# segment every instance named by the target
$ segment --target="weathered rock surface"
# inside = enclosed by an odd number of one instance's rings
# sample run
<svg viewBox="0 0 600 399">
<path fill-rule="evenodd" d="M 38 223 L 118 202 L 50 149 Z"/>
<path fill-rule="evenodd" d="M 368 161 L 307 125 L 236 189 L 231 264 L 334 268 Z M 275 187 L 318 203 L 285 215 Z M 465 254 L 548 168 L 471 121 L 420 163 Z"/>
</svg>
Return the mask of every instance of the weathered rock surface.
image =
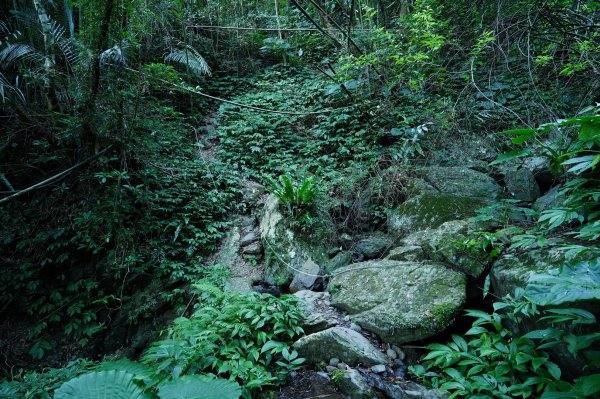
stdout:
<svg viewBox="0 0 600 399">
<path fill-rule="evenodd" d="M 328 263 L 328 265 L 326 269 L 327 273 L 331 273 L 337 269 L 349 265 L 352 261 L 352 256 L 353 256 L 351 251 L 341 251 L 336 254 Z"/>
<path fill-rule="evenodd" d="M 290 292 L 293 293 L 303 290 L 323 289 L 323 280 L 321 267 L 310 259 L 307 259 L 298 270 L 289 286 Z"/>
<path fill-rule="evenodd" d="M 450 325 L 466 298 L 466 279 L 463 274 L 449 269 L 441 264 L 428 262 L 418 263 L 384 260 L 359 263 L 340 269 L 343 273 L 336 275 L 330 282 L 331 303 L 350 314 L 352 319 L 364 329 L 373 332 L 386 342 L 398 345 L 427 338 L 443 331 Z"/>
<path fill-rule="evenodd" d="M 423 245 L 423 250 L 425 254 L 429 259 L 446 263 L 452 266 L 453 268 L 473 277 L 479 277 L 485 270 L 487 266 L 487 261 L 483 258 L 477 258 L 474 254 L 459 250 L 458 244 L 466 239 L 469 231 L 469 223 L 465 221 L 457 221 L 444 222 L 438 229 L 428 230 L 427 237 Z"/>
<path fill-rule="evenodd" d="M 301 299 L 300 304 L 300 308 L 304 316 L 301 326 L 306 334 L 310 334 L 330 328 L 338 324 L 335 316 L 331 314 L 336 311 L 330 307 L 330 303 L 327 294 L 322 292 L 317 292 L 306 290 L 295 292 L 294 295 Z"/>
<path fill-rule="evenodd" d="M 533 204 L 532 208 L 538 212 L 542 212 L 546 210 L 560 207 L 565 199 L 565 196 L 559 193 L 561 186 L 559 185 L 553 187 L 545 194 L 537 199 Z"/>
<path fill-rule="evenodd" d="M 354 369 L 348 369 L 339 377 L 333 379 L 334 385 L 343 393 L 353 399 L 367 399 L 371 398 L 371 390 L 365 377 L 361 373 Z"/>
<path fill-rule="evenodd" d="M 371 237 L 365 238 L 357 242 L 354 247 L 355 250 L 363 255 L 364 259 L 368 260 L 378 258 L 385 254 L 393 244 L 393 240 L 388 237 Z"/>
<path fill-rule="evenodd" d="M 341 327 L 333 327 L 326 330 L 322 331 L 300 338 L 294 345 L 300 356 L 305 358 L 310 363 L 315 364 L 322 361 L 327 362 L 332 358 L 338 358 L 343 362 L 352 365 L 361 364 L 370 365 L 384 363 L 387 361 L 385 355 L 381 352 L 362 335 L 350 329 Z"/>
<path fill-rule="evenodd" d="M 459 196 L 476 197 L 491 199 L 497 198 L 501 193 L 501 188 L 492 177 L 480 172 L 464 167 L 445 167 L 433 166 L 416 170 L 416 174 L 440 193 Z"/>
<path fill-rule="evenodd" d="M 274 285 L 284 285 L 290 283 L 297 273 L 309 260 L 317 264 L 325 264 L 328 260 L 327 251 L 317 243 L 308 243 L 297 236 L 287 225 L 283 215 L 279 210 L 279 201 L 276 196 L 270 195 L 267 199 L 260 220 L 260 234 L 265 252 L 265 281 Z"/>
<path fill-rule="evenodd" d="M 510 169 L 505 172 L 505 180 L 506 188 L 512 198 L 520 201 L 529 202 L 535 201 L 540 195 L 540 189 L 532 171 L 526 168 L 520 168 L 516 170 Z"/>
<path fill-rule="evenodd" d="M 246 263 L 240 253 L 241 239 L 243 231 L 251 231 L 253 228 L 253 220 L 249 218 L 239 218 L 233 222 L 232 226 L 227 233 L 218 251 L 213 257 L 210 263 L 225 265 L 231 274 L 225 285 L 225 289 L 240 292 L 249 292 L 253 291 L 253 285 L 263 279 L 263 269 Z"/>
<path fill-rule="evenodd" d="M 402 237 L 414 232 L 427 229 L 436 228 L 445 222 L 466 219 L 475 215 L 476 210 L 490 204 L 487 199 L 449 194 L 425 193 L 412 198 L 405 202 L 397 208 L 389 212 L 388 217 L 388 230 L 390 234 L 396 237 Z"/>
<path fill-rule="evenodd" d="M 413 245 L 403 246 L 397 247 L 391 250 L 385 259 L 390 260 L 404 261 L 415 262 L 421 261 L 426 259 L 425 254 L 421 246 Z"/>
<path fill-rule="evenodd" d="M 491 282 L 496 294 L 501 297 L 509 294 L 514 297 L 516 288 L 525 288 L 525 287 L 530 276 L 535 273 L 546 273 L 560 267 L 568 262 L 563 253 L 555 248 L 543 248 L 539 249 L 530 250 L 524 253 L 509 253 L 502 256 L 494 263 L 491 273 Z M 583 255 L 581 259 L 592 259 L 600 256 L 600 250 L 595 250 Z"/>
</svg>

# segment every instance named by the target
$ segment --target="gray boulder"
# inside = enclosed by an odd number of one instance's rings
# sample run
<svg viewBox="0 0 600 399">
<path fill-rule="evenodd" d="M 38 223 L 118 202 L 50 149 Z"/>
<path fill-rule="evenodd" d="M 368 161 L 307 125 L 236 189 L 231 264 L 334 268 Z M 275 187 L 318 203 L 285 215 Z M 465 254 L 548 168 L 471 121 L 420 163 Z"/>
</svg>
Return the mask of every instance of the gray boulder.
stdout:
<svg viewBox="0 0 600 399">
<path fill-rule="evenodd" d="M 430 230 L 426 240 L 423 245 L 423 250 L 425 254 L 429 259 L 446 263 L 452 266 L 453 268 L 473 277 L 480 277 L 487 267 L 487 260 L 483 257 L 479 257 L 474 253 L 462 251 L 458 245 L 467 238 L 469 229 L 469 222 L 456 220 L 444 223 L 436 229 Z"/>
<path fill-rule="evenodd" d="M 417 231 L 438 227 L 443 223 L 448 221 L 466 219 L 475 215 L 477 209 L 489 205 L 489 201 L 483 198 L 479 198 L 449 194 L 429 193 L 424 193 L 406 201 L 397 208 L 388 212 L 388 232 L 395 237 L 403 237 Z"/>
<path fill-rule="evenodd" d="M 347 395 L 352 399 L 367 399 L 371 398 L 371 390 L 367 382 L 366 378 L 355 369 L 351 369 L 342 371 L 333 378 L 334 386 L 340 390 L 343 394 Z"/>
<path fill-rule="evenodd" d="M 502 191 L 500 187 L 493 178 L 483 173 L 464 167 L 443 167 L 435 166 L 433 167 L 419 168 L 416 172 L 417 176 L 421 178 L 440 193 L 459 196 L 474 197 L 478 197 L 492 199 L 499 197 Z"/>
<path fill-rule="evenodd" d="M 368 365 L 378 364 L 387 362 L 384 354 L 359 333 L 347 328 L 339 327 L 333 327 L 326 330 L 315 333 L 301 338 L 292 345 L 298 352 L 300 356 L 305 358 L 309 363 L 314 364 L 322 362 L 327 362 L 334 357 L 340 359 L 342 362 L 353 365 L 361 364 Z"/>
<path fill-rule="evenodd" d="M 552 170 L 549 158 L 539 156 L 541 157 L 529 157 L 524 159 L 522 165 L 525 169 L 526 168 L 531 171 L 537 181 L 546 183 L 550 183 L 556 180 L 556 175 L 552 171 Z"/>
<path fill-rule="evenodd" d="M 529 202 L 535 201 L 540 195 L 540 189 L 532 171 L 526 168 L 520 168 L 516 170 L 512 169 L 505 172 L 505 182 L 507 190 L 512 197 L 520 201 Z"/>
<path fill-rule="evenodd" d="M 326 269 L 327 273 L 331 273 L 337 269 L 349 265 L 352 261 L 352 251 L 341 251 L 336 254 L 328 263 L 328 265 Z"/>
<path fill-rule="evenodd" d="M 550 209 L 557 208 L 561 207 L 562 203 L 567 198 L 559 193 L 562 186 L 558 185 L 553 187 L 545 194 L 537 199 L 533 204 L 532 208 L 538 212 L 542 212 Z"/>
<path fill-rule="evenodd" d="M 364 329 L 373 332 L 386 342 L 398 345 L 431 337 L 443 331 L 452 323 L 457 312 L 466 300 L 466 279 L 463 274 L 449 269 L 441 264 L 428 262 L 418 263 L 382 260 L 354 264 L 339 270 L 341 273 L 332 278 L 329 285 L 331 304 L 349 313 L 352 319 Z"/>
<path fill-rule="evenodd" d="M 391 250 L 385 259 L 388 260 L 406 261 L 411 262 L 416 262 L 421 261 L 427 259 L 423 250 L 421 246 L 413 245 L 408 245 L 397 247 Z"/>
<path fill-rule="evenodd" d="M 356 243 L 354 249 L 358 252 L 362 254 L 366 260 L 373 259 L 381 257 L 384 253 L 388 251 L 393 244 L 393 240 L 388 237 L 369 237 L 361 240 Z"/>
<path fill-rule="evenodd" d="M 289 286 L 290 292 L 293 293 L 303 290 L 309 290 L 323 288 L 323 279 L 321 269 L 322 268 L 310 259 L 307 259 L 298 270 L 297 270 L 293 279 Z"/>
<path fill-rule="evenodd" d="M 306 290 L 302 290 L 293 294 L 301 300 L 299 305 L 304 317 L 301 326 L 306 334 L 310 334 L 327 329 L 336 325 L 337 325 L 337 321 L 331 316 L 318 310 L 324 306 L 329 306 L 329 301 L 326 294 L 322 292 L 317 292 Z"/>
<path fill-rule="evenodd" d="M 526 287 L 529 277 L 534 274 L 551 272 L 570 262 L 566 258 L 563 251 L 551 247 L 531 250 L 524 253 L 509 253 L 505 254 L 496 261 L 492 267 L 491 274 L 491 282 L 496 294 L 501 297 L 508 295 L 515 296 L 515 291 Z M 579 260 L 585 260 L 594 259 L 600 256 L 600 250 L 593 250 L 582 255 Z"/>
</svg>

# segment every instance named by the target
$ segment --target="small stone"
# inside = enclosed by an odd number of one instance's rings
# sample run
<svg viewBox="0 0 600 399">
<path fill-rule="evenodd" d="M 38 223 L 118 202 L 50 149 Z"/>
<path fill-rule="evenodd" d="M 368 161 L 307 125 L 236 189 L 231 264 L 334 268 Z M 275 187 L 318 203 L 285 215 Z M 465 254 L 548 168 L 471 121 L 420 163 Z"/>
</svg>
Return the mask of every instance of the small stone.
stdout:
<svg viewBox="0 0 600 399">
<path fill-rule="evenodd" d="M 295 293 L 302 290 L 308 290 L 317 289 L 323 285 L 323 279 L 321 275 L 321 269 L 319 265 L 314 262 L 310 259 L 307 259 L 301 267 L 299 273 L 297 273 L 290 284 L 289 289 L 291 293 Z"/>
<path fill-rule="evenodd" d="M 340 363 L 340 359 L 336 358 L 331 358 L 329 362 L 329 365 L 333 367 L 337 367 L 339 364 Z"/>
<path fill-rule="evenodd" d="M 328 373 L 332 373 L 333 371 L 337 370 L 337 367 L 331 366 L 327 365 L 329 366 L 326 366 L 325 368 Z"/>
<path fill-rule="evenodd" d="M 376 365 L 371 367 L 371 371 L 378 374 L 382 373 L 386 371 L 386 367 L 387 366 L 379 364 L 381 365 Z"/>
<path fill-rule="evenodd" d="M 258 255 L 262 253 L 262 246 L 260 242 L 256 241 L 256 242 L 251 243 L 248 245 L 243 247 L 242 249 L 242 253 L 246 255 Z"/>
<path fill-rule="evenodd" d="M 362 329 L 359 325 L 355 323 L 351 323 L 349 328 L 352 330 L 356 331 L 357 332 L 361 332 L 362 330 Z"/>
<path fill-rule="evenodd" d="M 397 353 L 392 349 L 388 349 L 386 352 L 387 356 L 391 359 L 393 359 L 393 360 L 397 358 Z"/>
<path fill-rule="evenodd" d="M 406 367 L 405 363 L 401 360 L 399 359 L 395 359 L 393 363 L 394 367 L 399 368 L 404 368 Z"/>
<path fill-rule="evenodd" d="M 346 363 L 340 362 L 337 366 L 338 369 L 343 370 L 347 370 L 349 368 Z"/>
<path fill-rule="evenodd" d="M 333 382 L 337 388 L 351 399 L 369 399 L 372 397 L 371 390 L 367 381 L 363 375 L 358 371 L 354 369 L 349 369 L 338 378 L 335 378 Z"/>
<path fill-rule="evenodd" d="M 399 368 L 394 371 L 394 377 L 400 379 L 404 380 L 406 377 L 406 368 Z"/>
<path fill-rule="evenodd" d="M 346 321 L 350 321 L 350 316 L 346 315 L 343 320 Z"/>
<path fill-rule="evenodd" d="M 392 345 L 391 349 L 395 351 L 397 355 L 397 359 L 398 359 L 401 361 L 405 359 L 405 355 L 402 349 L 399 347 L 395 345 Z"/>
<path fill-rule="evenodd" d="M 316 373 L 319 377 L 321 377 L 326 380 L 330 380 L 330 379 L 329 375 L 325 372 L 320 371 Z"/>
<path fill-rule="evenodd" d="M 256 231 L 250 231 L 241 238 L 240 243 L 241 246 L 245 246 L 254 242 L 258 241 L 259 237 Z"/>
</svg>

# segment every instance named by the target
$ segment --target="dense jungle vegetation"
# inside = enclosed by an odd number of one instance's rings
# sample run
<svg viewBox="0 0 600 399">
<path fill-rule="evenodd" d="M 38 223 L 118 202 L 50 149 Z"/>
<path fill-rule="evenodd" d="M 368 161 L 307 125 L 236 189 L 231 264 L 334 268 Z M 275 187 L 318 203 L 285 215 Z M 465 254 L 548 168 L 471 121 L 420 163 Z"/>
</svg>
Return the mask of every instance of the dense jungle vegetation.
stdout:
<svg viewBox="0 0 600 399">
<path fill-rule="evenodd" d="M 321 278 L 313 290 L 329 290 L 336 305 L 347 283 L 334 268 L 346 241 L 373 235 L 388 242 L 386 251 L 371 256 L 353 241 L 346 264 L 381 258 L 417 262 L 394 247 L 426 252 L 426 262 L 445 262 L 455 274 L 468 261 L 480 265 L 459 276 L 469 286 L 456 311 L 439 310 L 449 322 L 433 334 L 409 340 L 406 376 L 388 375 L 392 385 L 411 380 L 450 398 L 600 398 L 600 255 L 597 250 L 600 232 L 600 2 L 587 0 L 237 0 L 6 0 L 0 9 L 0 398 L 193 398 L 310 397 L 284 391 L 311 370 L 328 372 L 334 384 L 345 379 L 351 370 L 325 370 L 327 361 L 313 361 L 294 343 L 308 334 L 301 300 L 291 294 L 296 280 L 276 270 L 302 251 L 285 251 L 285 233 L 266 240 L 264 215 L 274 197 L 290 236 L 323 248 L 319 255 L 309 251 Z M 468 195 L 480 178 L 459 182 L 443 203 L 461 210 L 461 217 L 423 217 L 424 226 L 397 233 L 392 214 L 409 215 L 416 191 L 421 199 L 443 191 L 460 167 L 490 180 L 490 193 Z M 260 219 L 260 241 L 233 254 L 250 270 L 265 270 L 265 285 L 254 284 L 256 292 L 229 289 L 238 264 L 220 255 L 243 218 Z M 452 235 L 452 243 L 428 253 L 426 244 L 398 244 L 409 234 L 468 217 L 469 229 Z M 401 349 L 391 349 L 395 340 L 350 316 L 394 361 Z M 521 258 L 551 253 L 553 268 L 520 274 Z M 365 372 L 371 391 L 345 390 L 351 398 L 394 397 L 370 379 L 376 367 Z M 515 256 L 513 282 L 524 278 L 522 288 L 508 288 L 495 273 Z M 521 171 L 532 169 L 536 178 L 520 180 Z M 442 176 L 424 175 L 430 167 L 440 168 Z"/>
</svg>

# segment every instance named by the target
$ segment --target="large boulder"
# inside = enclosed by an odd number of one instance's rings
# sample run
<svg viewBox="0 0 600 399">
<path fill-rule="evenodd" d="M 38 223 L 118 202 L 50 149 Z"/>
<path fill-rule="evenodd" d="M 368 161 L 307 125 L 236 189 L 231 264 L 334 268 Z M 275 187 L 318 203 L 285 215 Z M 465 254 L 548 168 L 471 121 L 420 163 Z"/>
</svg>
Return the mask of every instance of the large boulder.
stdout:
<svg viewBox="0 0 600 399">
<path fill-rule="evenodd" d="M 395 237 L 402 237 L 414 232 L 432 228 L 436 228 L 445 222 L 455 220 L 466 219 L 475 215 L 477 209 L 484 207 L 490 203 L 487 199 L 481 198 L 439 193 L 423 193 L 406 201 L 397 208 L 389 212 L 388 217 L 388 232 Z"/>
<path fill-rule="evenodd" d="M 453 269 L 458 270 L 470 276 L 477 278 L 481 276 L 487 267 L 488 262 L 485 258 L 477 255 L 460 249 L 460 243 L 467 239 L 470 225 L 467 221 L 456 220 L 444 223 L 436 229 L 428 230 L 429 233 L 422 247 L 425 254 L 431 260 L 442 262 L 451 265 Z"/>
<path fill-rule="evenodd" d="M 565 256 L 565 252 L 553 247 L 530 250 L 523 253 L 506 253 L 495 262 L 491 271 L 491 281 L 495 294 L 500 297 L 508 295 L 515 296 L 516 289 L 524 289 L 531 275 L 552 272 L 570 262 Z M 593 250 L 581 255 L 580 260 L 585 260 L 594 259 L 600 257 L 600 250 Z"/>
<path fill-rule="evenodd" d="M 512 169 L 506 170 L 504 181 L 505 179 L 506 188 L 511 197 L 517 200 L 527 202 L 534 202 L 541 194 L 539 186 L 531 170 L 524 168 L 520 168 L 516 170 Z"/>
<path fill-rule="evenodd" d="M 373 236 L 371 237 L 363 238 L 355 244 L 354 249 L 357 252 L 363 255 L 364 259 L 368 260 L 378 258 L 385 254 L 390 248 L 393 244 L 393 240 L 391 238 L 384 236 Z"/>
<path fill-rule="evenodd" d="M 327 267 L 326 265 L 326 270 L 328 274 L 333 272 L 337 269 L 348 265 L 352 263 L 353 252 L 349 251 L 340 251 L 329 261 Z"/>
<path fill-rule="evenodd" d="M 315 290 L 323 288 L 324 281 L 321 267 L 308 258 L 296 272 L 289 286 L 290 293 L 295 293 L 302 290 Z"/>
<path fill-rule="evenodd" d="M 483 173 L 464 167 L 446 167 L 434 166 L 417 169 L 416 172 L 417 176 L 424 180 L 441 194 L 447 194 L 459 196 L 474 197 L 478 197 L 490 199 L 494 199 L 500 196 L 502 189 L 493 178 Z"/>
<path fill-rule="evenodd" d="M 352 365 L 360 364 L 369 365 L 381 364 L 387 362 L 385 355 L 363 336 L 359 333 L 350 329 L 342 327 L 333 327 L 326 330 L 305 336 L 296 341 L 293 346 L 298 352 L 300 356 L 305 358 L 310 364 L 317 364 L 323 361 L 327 362 L 332 358 L 337 358 L 347 364 Z"/>
<path fill-rule="evenodd" d="M 373 332 L 386 342 L 399 345 L 409 342 L 422 340 L 444 331 L 452 322 L 457 312 L 466 300 L 466 278 L 462 273 L 453 271 L 438 263 L 418 263 L 382 260 L 354 264 L 338 270 L 338 274 L 330 281 L 329 289 L 333 305 L 349 313 L 352 319 L 364 329 Z"/>
<path fill-rule="evenodd" d="M 412 262 L 416 262 L 421 261 L 427 259 L 422 247 L 417 245 L 404 245 L 392 249 L 389 253 L 385 258 L 387 260 L 405 261 Z"/>
<path fill-rule="evenodd" d="M 560 193 L 561 187 L 562 186 L 558 185 L 553 187 L 535 201 L 532 207 L 536 212 L 541 212 L 555 208 L 560 208 L 562 204 L 566 198 L 565 195 Z"/>
<path fill-rule="evenodd" d="M 318 242 L 314 242 L 299 236 L 289 227 L 289 222 L 279 210 L 279 199 L 271 194 L 267 199 L 260 218 L 260 234 L 265 253 L 265 281 L 270 284 L 282 286 L 290 283 L 296 275 L 301 274 L 302 268 L 309 264 L 325 265 L 328 261 L 327 250 Z"/>
</svg>

